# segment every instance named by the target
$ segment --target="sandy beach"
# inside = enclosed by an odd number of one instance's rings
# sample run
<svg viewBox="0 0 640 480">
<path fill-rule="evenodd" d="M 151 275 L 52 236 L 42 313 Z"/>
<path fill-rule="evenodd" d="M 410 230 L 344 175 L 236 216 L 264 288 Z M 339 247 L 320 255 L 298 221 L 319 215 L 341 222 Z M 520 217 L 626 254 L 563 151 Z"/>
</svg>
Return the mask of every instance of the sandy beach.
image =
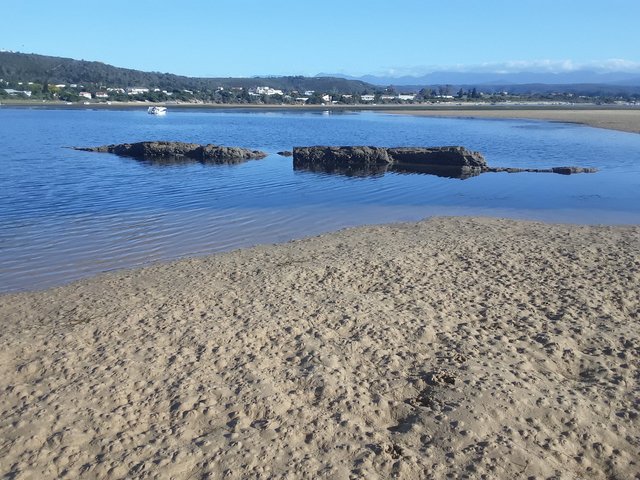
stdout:
<svg viewBox="0 0 640 480">
<path fill-rule="evenodd" d="M 373 105 L 369 104 L 353 105 L 274 105 L 234 104 L 180 103 L 181 104 L 132 102 L 94 103 L 89 105 L 77 104 L 68 105 L 61 102 L 49 102 L 45 104 L 31 101 L 17 101 L 4 102 L 9 107 L 17 107 L 67 109 L 103 109 L 107 110 L 130 109 L 146 109 L 151 105 L 166 106 L 170 109 L 254 111 L 293 111 L 300 112 L 309 111 L 313 112 L 322 111 L 336 112 L 359 111 L 368 111 L 397 114 L 437 117 L 505 119 L 525 119 L 584 124 L 594 127 L 634 133 L 640 133 L 640 106 L 556 106 L 526 106 L 478 105 L 473 106 L 444 104 L 436 105 Z"/>
<path fill-rule="evenodd" d="M 479 107 L 475 108 L 463 107 L 458 108 L 452 107 L 428 109 L 430 108 L 388 110 L 387 113 L 408 114 L 413 115 L 435 117 L 475 118 L 496 119 L 527 119 L 584 124 L 589 126 L 634 133 L 640 133 L 640 108 L 619 109 L 593 108 L 546 108 L 542 107 L 536 108 L 502 107 Z"/>
<path fill-rule="evenodd" d="M 414 223 L 356 228 L 293 242 L 115 272 L 45 291 L 0 296 L 0 391 L 0 476 L 13 479 L 93 478 L 232 479 L 262 478 L 401 479 L 439 478 L 612 479 L 640 478 L 640 361 L 640 227 L 569 226 L 484 218 L 436 218 Z"/>
</svg>

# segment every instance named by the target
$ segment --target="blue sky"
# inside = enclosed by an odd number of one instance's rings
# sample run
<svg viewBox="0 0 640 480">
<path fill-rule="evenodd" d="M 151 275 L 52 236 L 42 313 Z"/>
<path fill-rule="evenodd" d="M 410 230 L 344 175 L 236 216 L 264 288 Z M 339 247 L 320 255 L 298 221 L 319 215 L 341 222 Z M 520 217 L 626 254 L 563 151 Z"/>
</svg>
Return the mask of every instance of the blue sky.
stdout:
<svg viewBox="0 0 640 480">
<path fill-rule="evenodd" d="M 310 75 L 321 73 L 417 75 L 440 69 L 499 71 L 565 71 L 587 66 L 594 69 L 640 71 L 640 0 L 368 0 L 332 0 L 297 2 L 289 0 L 183 0 L 179 1 L 139 0 L 96 2 L 69 0 L 58 2 L 35 0 L 22 4 L 13 0 L 0 0 L 3 21 L 0 30 L 0 49 L 101 61 L 116 66 L 197 76 Z"/>
</svg>

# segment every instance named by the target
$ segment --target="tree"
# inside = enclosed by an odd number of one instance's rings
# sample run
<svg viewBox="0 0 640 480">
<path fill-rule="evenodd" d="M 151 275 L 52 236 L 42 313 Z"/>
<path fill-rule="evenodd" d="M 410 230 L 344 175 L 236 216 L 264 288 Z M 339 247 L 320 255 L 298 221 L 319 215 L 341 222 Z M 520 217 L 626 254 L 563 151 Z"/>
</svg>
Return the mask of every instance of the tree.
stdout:
<svg viewBox="0 0 640 480">
<path fill-rule="evenodd" d="M 429 98 L 433 96 L 433 90 L 430 88 L 424 88 L 419 91 L 419 95 L 423 97 L 424 98 Z"/>
</svg>

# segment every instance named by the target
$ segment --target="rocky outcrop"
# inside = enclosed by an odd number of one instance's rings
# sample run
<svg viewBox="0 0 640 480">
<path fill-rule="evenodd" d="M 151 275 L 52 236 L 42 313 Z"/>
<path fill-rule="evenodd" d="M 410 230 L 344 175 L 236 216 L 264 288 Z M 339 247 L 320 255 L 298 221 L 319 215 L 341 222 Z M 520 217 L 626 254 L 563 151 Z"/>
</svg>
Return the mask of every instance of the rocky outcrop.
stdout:
<svg viewBox="0 0 640 480">
<path fill-rule="evenodd" d="M 292 151 L 280 151 L 276 153 L 278 154 L 278 155 L 286 157 L 291 157 L 293 155 Z"/>
<path fill-rule="evenodd" d="M 74 149 L 83 151 L 112 153 L 117 155 L 149 160 L 169 160 L 174 159 L 178 161 L 189 159 L 205 163 L 216 163 L 221 164 L 240 163 L 252 159 L 260 159 L 268 156 L 265 152 L 237 147 L 229 147 L 210 144 L 204 145 L 180 142 L 154 141 L 99 146 L 95 147 L 73 147 Z"/>
<path fill-rule="evenodd" d="M 389 155 L 386 148 L 381 147 L 361 146 L 342 146 L 338 147 L 326 146 L 313 146 L 309 147 L 293 147 L 293 163 L 294 167 L 302 167 L 307 166 L 320 168 L 343 167 L 365 168 L 375 166 L 388 166 L 392 164 L 393 160 Z"/>
<path fill-rule="evenodd" d="M 496 167 L 490 167 L 487 171 L 495 173 L 505 172 L 510 173 L 520 173 L 524 172 L 533 173 L 555 173 L 564 175 L 568 175 L 580 173 L 594 173 L 598 171 L 596 168 L 571 166 L 563 166 L 561 167 L 555 167 L 543 169 L 529 168 Z"/>
<path fill-rule="evenodd" d="M 359 176 L 368 171 L 378 174 L 382 171 L 413 171 L 451 177 L 464 178 L 478 174 L 489 169 L 482 154 L 458 146 L 436 147 L 427 148 L 423 147 L 405 147 L 391 148 L 367 146 L 342 146 L 338 147 L 324 146 L 314 146 L 312 147 L 293 147 L 293 169 L 342 173 L 348 175 L 353 172 Z"/>
<path fill-rule="evenodd" d="M 432 147 L 430 148 L 412 147 L 390 148 L 386 149 L 396 165 L 429 165 L 443 167 L 461 167 L 476 168 L 480 170 L 485 170 L 488 168 L 485 158 L 478 152 L 469 150 L 464 147 L 458 146 L 446 146 L 444 147 Z"/>
<path fill-rule="evenodd" d="M 445 177 L 463 179 L 478 175 L 485 172 L 507 172 L 511 173 L 522 172 L 570 174 L 596 172 L 597 169 L 571 166 L 542 169 L 499 167 L 489 167 L 484 158 L 479 152 L 472 151 L 460 146 L 430 147 L 404 147 L 392 148 L 365 146 L 314 146 L 310 147 L 293 147 L 293 161 L 294 169 L 328 173 L 334 173 L 352 176 L 381 175 L 388 171 L 410 173 L 421 173 Z"/>
</svg>

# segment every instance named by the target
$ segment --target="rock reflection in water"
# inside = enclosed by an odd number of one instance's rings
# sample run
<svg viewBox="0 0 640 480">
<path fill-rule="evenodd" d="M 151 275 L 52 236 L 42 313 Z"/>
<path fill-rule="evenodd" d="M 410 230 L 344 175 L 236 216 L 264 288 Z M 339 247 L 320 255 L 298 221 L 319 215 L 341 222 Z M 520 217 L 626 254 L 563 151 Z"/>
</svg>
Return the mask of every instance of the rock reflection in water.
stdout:
<svg viewBox="0 0 640 480">
<path fill-rule="evenodd" d="M 409 174 L 434 175 L 440 177 L 464 180 L 478 175 L 482 173 L 480 169 L 467 167 L 448 167 L 428 165 L 411 165 L 407 164 L 397 165 L 375 165 L 364 167 L 360 166 L 337 166 L 319 165 L 298 166 L 294 165 L 294 171 L 307 172 L 354 177 L 381 177 L 388 172 L 394 173 Z"/>
</svg>

